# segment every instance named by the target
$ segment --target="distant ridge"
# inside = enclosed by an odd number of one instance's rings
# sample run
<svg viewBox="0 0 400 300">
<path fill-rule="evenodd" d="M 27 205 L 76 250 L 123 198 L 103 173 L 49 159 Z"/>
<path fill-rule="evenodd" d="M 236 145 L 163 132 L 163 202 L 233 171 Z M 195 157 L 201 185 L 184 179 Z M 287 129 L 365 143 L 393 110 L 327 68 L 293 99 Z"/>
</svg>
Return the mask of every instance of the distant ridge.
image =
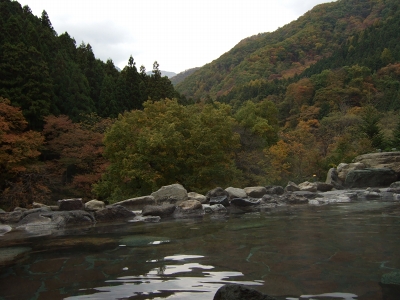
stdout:
<svg viewBox="0 0 400 300">
<path fill-rule="evenodd" d="M 190 76 L 192 74 L 199 69 L 201 68 L 197 67 L 194 67 L 196 68 L 192 68 L 179 73 L 173 77 L 170 78 L 172 84 L 175 85 L 181 82 L 186 79 L 186 77 Z"/>
<path fill-rule="evenodd" d="M 162 76 L 162 77 L 167 76 L 169 78 L 176 76 L 177 74 L 173 72 L 167 71 L 160 70 L 162 71 L 160 71 Z M 152 71 L 147 71 L 146 73 L 147 75 L 151 75 L 152 73 Z"/>
</svg>

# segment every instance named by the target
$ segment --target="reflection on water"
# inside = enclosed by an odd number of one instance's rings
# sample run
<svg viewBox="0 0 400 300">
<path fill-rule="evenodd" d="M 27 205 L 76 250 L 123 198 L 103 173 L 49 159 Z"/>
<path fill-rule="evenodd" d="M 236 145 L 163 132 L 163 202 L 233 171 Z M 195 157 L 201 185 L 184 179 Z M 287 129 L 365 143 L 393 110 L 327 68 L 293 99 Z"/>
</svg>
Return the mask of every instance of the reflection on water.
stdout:
<svg viewBox="0 0 400 300">
<path fill-rule="evenodd" d="M 0 299 L 211 299 L 219 287 L 227 283 L 238 283 L 247 285 L 279 299 L 383 299 L 384 295 L 379 282 L 383 274 L 400 270 L 400 204 L 372 201 L 366 201 L 313 207 L 303 206 L 288 208 L 280 211 L 244 214 L 215 219 L 207 216 L 202 220 L 169 221 L 156 224 L 146 224 L 130 223 L 123 225 L 92 228 L 72 236 L 31 238 L 20 241 L 8 241 L 0 237 L 0 253 L 10 253 L 7 257 L 16 258 L 15 264 L 0 268 Z"/>
</svg>

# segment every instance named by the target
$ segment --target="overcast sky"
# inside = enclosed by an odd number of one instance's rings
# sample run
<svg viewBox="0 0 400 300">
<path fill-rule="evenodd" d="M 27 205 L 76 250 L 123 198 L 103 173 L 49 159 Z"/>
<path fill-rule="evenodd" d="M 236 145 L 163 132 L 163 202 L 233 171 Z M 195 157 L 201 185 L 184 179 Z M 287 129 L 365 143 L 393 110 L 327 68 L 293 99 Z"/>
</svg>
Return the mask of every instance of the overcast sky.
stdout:
<svg viewBox="0 0 400 300">
<path fill-rule="evenodd" d="M 178 73 L 187 69 L 201 66 L 212 61 L 231 49 L 242 39 L 263 32 L 271 32 L 296 19 L 319 3 L 332 2 L 332 0 L 200 0 L 140 0 L 136 1 L 126 0 L 17 0 L 22 6 L 27 5 L 31 8 L 34 15 L 40 16 L 43 10 L 47 11 L 54 28 L 59 35 L 67 31 L 76 41 L 78 46 L 82 41 L 90 44 L 96 57 L 104 61 L 111 58 L 118 67 L 123 68 L 127 63 L 130 55 L 132 55 L 138 68 L 143 64 L 149 72 L 155 60 L 159 63 L 161 70 L 170 71 Z"/>
</svg>

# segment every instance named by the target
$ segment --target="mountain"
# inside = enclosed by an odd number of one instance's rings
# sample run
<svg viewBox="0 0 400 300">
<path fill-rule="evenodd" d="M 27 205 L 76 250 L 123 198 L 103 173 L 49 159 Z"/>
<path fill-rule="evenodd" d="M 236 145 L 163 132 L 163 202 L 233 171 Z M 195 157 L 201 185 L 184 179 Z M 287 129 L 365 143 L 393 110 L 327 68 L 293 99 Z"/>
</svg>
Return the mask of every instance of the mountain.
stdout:
<svg viewBox="0 0 400 300">
<path fill-rule="evenodd" d="M 247 85 L 263 85 L 281 80 L 292 79 L 297 75 L 301 74 L 318 62 L 334 57 L 338 60 L 338 55 L 342 55 L 341 64 L 347 64 L 349 57 L 342 57 L 357 51 L 364 55 L 373 48 L 380 55 L 384 48 L 388 48 L 396 60 L 400 54 L 396 50 L 397 44 L 394 31 L 399 27 L 392 28 L 390 36 L 381 30 L 380 35 L 385 34 L 388 39 L 380 39 L 381 45 L 373 44 L 371 40 L 364 44 L 364 50 L 356 47 L 355 43 L 363 42 L 362 32 L 379 31 L 388 21 L 395 25 L 394 19 L 398 18 L 399 6 L 397 0 L 340 0 L 335 2 L 318 5 L 298 19 L 271 33 L 263 33 L 249 37 L 241 41 L 232 49 L 217 59 L 201 68 L 181 82 L 176 85 L 177 90 L 189 98 L 199 99 L 225 97 L 234 90 Z M 383 64 L 373 66 L 375 70 Z M 339 67 L 340 63 L 337 63 L 335 67 Z"/>
<path fill-rule="evenodd" d="M 161 74 L 162 77 L 167 76 L 169 78 L 171 78 L 177 75 L 176 73 L 167 71 L 160 70 Z M 149 75 L 149 77 L 152 73 L 152 71 L 148 71 L 147 70 L 146 75 Z"/>
<path fill-rule="evenodd" d="M 201 68 L 197 67 L 196 68 L 192 68 L 184 71 L 170 78 L 172 84 L 175 85 L 181 82 L 187 78 L 189 76 L 199 69 Z"/>
</svg>

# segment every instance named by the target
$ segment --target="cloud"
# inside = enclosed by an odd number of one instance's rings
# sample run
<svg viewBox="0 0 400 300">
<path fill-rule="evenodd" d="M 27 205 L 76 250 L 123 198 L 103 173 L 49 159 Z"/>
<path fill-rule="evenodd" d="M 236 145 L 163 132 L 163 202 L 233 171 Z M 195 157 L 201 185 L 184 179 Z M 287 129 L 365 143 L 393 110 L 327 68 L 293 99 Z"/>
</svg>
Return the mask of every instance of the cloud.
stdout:
<svg viewBox="0 0 400 300">
<path fill-rule="evenodd" d="M 66 31 L 80 44 L 81 42 L 90 43 L 96 56 L 104 61 L 110 58 L 122 69 L 126 64 L 131 54 L 139 67 L 142 63 L 150 71 L 153 63 L 156 59 L 163 70 L 178 72 L 194 67 L 198 67 L 210 62 L 232 48 L 242 39 L 263 32 L 273 31 L 295 19 L 316 5 L 327 1 L 321 0 L 286 0 L 274 1 L 252 0 L 205 0 L 199 1 L 177 0 L 148 0 L 144 1 L 108 0 L 24 0 L 20 4 L 30 6 L 34 14 L 39 16 L 44 8 L 47 12 L 54 28 L 60 34 Z"/>
</svg>

